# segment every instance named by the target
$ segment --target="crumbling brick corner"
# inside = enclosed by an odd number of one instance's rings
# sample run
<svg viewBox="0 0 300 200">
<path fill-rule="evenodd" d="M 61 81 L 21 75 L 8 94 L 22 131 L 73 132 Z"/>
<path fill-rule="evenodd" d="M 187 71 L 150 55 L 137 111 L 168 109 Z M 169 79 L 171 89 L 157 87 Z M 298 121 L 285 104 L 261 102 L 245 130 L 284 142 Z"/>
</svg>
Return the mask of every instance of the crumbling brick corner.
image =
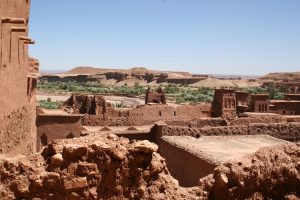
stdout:
<svg viewBox="0 0 300 200">
<path fill-rule="evenodd" d="M 166 99 L 165 94 L 161 88 L 160 87 L 155 91 L 157 92 L 153 92 L 150 87 L 149 87 L 146 93 L 145 100 L 145 104 L 153 103 L 162 104 L 166 104 Z"/>
</svg>

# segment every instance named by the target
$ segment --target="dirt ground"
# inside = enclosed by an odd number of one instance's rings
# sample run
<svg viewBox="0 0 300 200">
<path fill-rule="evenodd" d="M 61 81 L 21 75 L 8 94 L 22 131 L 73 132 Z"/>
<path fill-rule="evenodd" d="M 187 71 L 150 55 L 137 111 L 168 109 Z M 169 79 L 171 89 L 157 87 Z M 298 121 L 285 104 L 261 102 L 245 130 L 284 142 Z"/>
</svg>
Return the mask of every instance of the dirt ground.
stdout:
<svg viewBox="0 0 300 200">
<path fill-rule="evenodd" d="M 131 106 L 135 107 L 139 105 L 143 105 L 145 103 L 144 100 L 145 99 L 127 97 L 119 96 L 104 96 L 107 102 L 112 103 L 118 103 L 122 102 L 125 105 Z M 70 94 L 64 94 L 46 93 L 38 92 L 37 96 L 37 100 L 47 100 L 47 98 L 51 98 L 52 101 L 65 101 L 72 95 Z"/>
</svg>

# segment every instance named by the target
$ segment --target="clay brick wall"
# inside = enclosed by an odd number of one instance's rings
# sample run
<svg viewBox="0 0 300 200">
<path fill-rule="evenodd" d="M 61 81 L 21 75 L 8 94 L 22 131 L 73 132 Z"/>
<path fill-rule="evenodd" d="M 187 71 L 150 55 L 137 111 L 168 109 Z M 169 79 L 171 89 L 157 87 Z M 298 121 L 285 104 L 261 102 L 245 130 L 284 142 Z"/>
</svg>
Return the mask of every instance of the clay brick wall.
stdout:
<svg viewBox="0 0 300 200">
<path fill-rule="evenodd" d="M 177 120 L 171 120 L 163 121 L 169 126 L 184 126 L 194 128 L 201 128 L 207 126 L 215 126 L 213 127 L 220 126 L 227 126 L 227 122 L 224 119 L 220 118 L 199 118 L 201 119 L 185 120 L 187 119 Z"/>
<path fill-rule="evenodd" d="M 161 140 L 160 148 L 159 152 L 166 160 L 167 165 L 170 172 L 173 177 L 180 181 L 180 185 L 186 187 L 191 187 L 197 185 L 199 181 L 199 177 L 203 177 L 209 175 L 218 164 L 213 163 L 209 163 L 209 162 L 205 160 L 199 159 L 199 157 L 195 155 L 190 152 L 173 145 L 164 140 Z"/>
<path fill-rule="evenodd" d="M 151 124 L 157 121 L 167 121 L 174 120 L 178 121 L 184 119 L 189 120 L 206 117 L 211 117 L 211 104 L 199 104 L 195 105 L 184 105 L 176 107 L 171 106 L 167 105 L 146 105 L 131 109 L 116 109 L 112 107 L 108 108 L 106 113 L 97 115 L 83 115 L 83 125 L 96 126 L 101 126 L 105 125 L 110 126 L 126 126 L 130 125 L 134 126 L 147 125 Z"/>
<path fill-rule="evenodd" d="M 288 122 L 287 118 L 285 116 L 270 114 L 267 113 L 263 115 L 262 114 L 249 116 L 250 117 L 244 117 L 238 118 L 230 122 L 231 127 L 232 126 L 241 125 L 248 125 L 252 123 L 284 123 Z"/>
<path fill-rule="evenodd" d="M 255 95 L 251 95 L 250 112 L 269 113 L 269 106 L 270 105 L 269 96 L 266 94 L 257 94 Z"/>
<path fill-rule="evenodd" d="M 287 101 L 292 100 L 300 101 L 300 94 L 286 94 L 285 96 L 285 100 L 289 100 Z"/>
<path fill-rule="evenodd" d="M 176 107 L 165 105 L 155 105 L 143 106 L 133 110 L 129 111 L 129 121 L 133 122 L 138 125 L 144 125 L 151 124 L 157 121 L 179 120 L 186 119 L 184 120 L 206 117 L 210 117 L 211 115 L 211 105 L 209 104 L 199 104 L 195 105 L 184 105 Z"/>
<path fill-rule="evenodd" d="M 292 122 L 294 123 L 272 123 L 268 124 L 264 123 L 255 123 L 247 125 L 239 126 L 228 126 L 216 127 L 194 128 L 180 127 L 164 125 L 155 125 L 151 131 L 151 135 L 152 133 L 156 139 L 156 143 L 159 143 L 162 136 L 184 136 L 201 137 L 201 135 L 210 136 L 214 136 L 237 135 L 269 135 L 277 138 L 282 139 L 289 141 L 300 141 L 300 123 Z"/>
<path fill-rule="evenodd" d="M 0 3 L 0 59 L 0 88 L 1 92 L 0 101 L 0 152 L 7 154 L 15 154 L 19 153 L 24 154 L 29 154 L 35 151 L 36 132 L 35 121 L 35 91 L 37 75 L 36 76 L 37 69 L 29 62 L 28 49 L 28 45 L 34 43 L 28 36 L 28 26 L 29 18 L 30 0 L 1 0 Z M 33 65 L 38 65 L 38 63 L 33 63 Z"/>
<path fill-rule="evenodd" d="M 145 100 L 145 104 L 154 103 L 162 104 L 166 104 L 166 100 L 165 93 L 163 92 L 161 88 L 158 88 L 156 92 L 152 91 L 149 87 L 147 91 L 146 90 Z"/>
<path fill-rule="evenodd" d="M 212 102 L 213 110 L 213 117 L 222 117 L 230 120 L 235 118 L 236 116 L 236 101 L 235 90 L 229 89 L 216 89 L 215 91 L 213 103 Z"/>
<path fill-rule="evenodd" d="M 238 113 L 242 113 L 246 111 L 248 109 L 249 105 L 249 96 L 250 96 L 248 92 L 240 91 L 236 91 L 235 93 L 236 97 L 237 111 Z"/>
<path fill-rule="evenodd" d="M 82 132 L 81 125 L 81 116 L 77 115 L 50 115 L 42 114 L 37 116 L 37 139 L 36 143 L 37 149 L 38 152 L 42 147 L 47 145 L 47 143 L 54 139 L 62 139 L 78 137 L 80 136 Z"/>
<path fill-rule="evenodd" d="M 282 100 L 284 101 L 271 101 L 272 106 L 270 106 L 270 111 L 276 113 L 283 115 L 300 115 L 300 101 L 286 101 Z"/>
</svg>

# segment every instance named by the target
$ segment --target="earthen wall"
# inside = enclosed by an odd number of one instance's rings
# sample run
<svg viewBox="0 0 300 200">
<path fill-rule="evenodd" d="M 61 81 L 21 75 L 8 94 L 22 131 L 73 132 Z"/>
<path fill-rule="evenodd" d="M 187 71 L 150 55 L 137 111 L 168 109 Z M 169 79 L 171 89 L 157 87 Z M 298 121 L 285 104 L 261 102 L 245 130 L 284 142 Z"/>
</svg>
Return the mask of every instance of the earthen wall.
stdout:
<svg viewBox="0 0 300 200">
<path fill-rule="evenodd" d="M 194 128 L 200 128 L 208 126 L 214 126 L 212 127 L 223 126 L 227 126 L 227 122 L 224 119 L 220 118 L 202 118 L 198 119 L 189 120 L 183 119 L 173 120 L 169 120 L 163 121 L 169 126 L 184 126 Z"/>
<path fill-rule="evenodd" d="M 37 75 L 37 68 L 32 67 L 32 63 L 29 63 L 28 49 L 28 45 L 34 43 L 28 36 L 29 11 L 30 7 L 30 0 L 1 0 L 0 3 L 0 73 L 0 88 L 1 92 L 0 101 L 0 152 L 7 154 L 18 154 L 16 153 L 28 154 L 33 152 L 35 148 L 36 133 L 35 120 L 35 91 Z"/>
<path fill-rule="evenodd" d="M 282 100 L 284 101 L 271 101 L 272 105 L 270 108 L 270 111 L 278 114 L 285 115 L 300 115 L 300 101 L 288 101 Z"/>
<path fill-rule="evenodd" d="M 209 162 L 201 159 L 197 156 L 183 149 L 177 147 L 167 142 L 168 141 L 161 140 L 160 146 L 159 148 L 159 152 L 166 160 L 167 165 L 171 175 L 179 181 L 180 186 L 187 187 L 191 187 L 199 184 L 199 177 L 203 177 L 209 175 L 218 164 L 213 163 L 209 163 Z"/>
<path fill-rule="evenodd" d="M 51 140 L 58 139 L 62 139 L 79 137 L 80 136 L 82 132 L 81 125 L 81 116 L 77 115 L 50 115 L 42 114 L 38 116 L 37 121 L 37 139 L 36 143 L 38 152 L 43 146 L 46 146 Z"/>
<path fill-rule="evenodd" d="M 272 123 L 268 124 L 262 123 L 255 123 L 247 125 L 237 126 L 210 127 L 198 128 L 191 128 L 174 126 L 162 125 L 154 125 L 152 132 L 155 136 L 157 144 L 162 136 L 190 136 L 198 138 L 202 136 L 215 136 L 238 135 L 269 135 L 277 138 L 295 142 L 296 141 L 300 141 L 300 123 L 293 122 L 291 123 Z"/>
<path fill-rule="evenodd" d="M 211 117 L 211 104 L 199 104 L 197 105 L 184 105 L 176 107 L 165 105 L 149 105 L 141 106 L 136 108 L 125 110 L 111 108 L 109 112 L 108 112 L 103 115 L 84 115 L 83 120 L 83 125 L 96 126 L 101 126 L 105 125 L 110 126 L 132 126 L 149 125 L 155 122 L 160 121 L 169 121 L 173 120 L 177 121 L 184 120 L 190 120 L 200 118 L 204 118 Z"/>
</svg>

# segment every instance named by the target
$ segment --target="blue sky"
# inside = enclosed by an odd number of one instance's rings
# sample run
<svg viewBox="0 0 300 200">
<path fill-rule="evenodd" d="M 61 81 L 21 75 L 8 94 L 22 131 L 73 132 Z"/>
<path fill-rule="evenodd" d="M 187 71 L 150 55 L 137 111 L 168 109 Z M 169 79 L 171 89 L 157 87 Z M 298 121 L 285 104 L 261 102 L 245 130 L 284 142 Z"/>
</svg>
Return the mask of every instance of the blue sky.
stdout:
<svg viewBox="0 0 300 200">
<path fill-rule="evenodd" d="M 184 71 L 188 71 L 196 73 L 225 74 L 245 74 L 258 75 L 278 71 L 300 71 L 300 0 L 294 0 L 47 0 L 31 0 L 30 36 L 37 42 L 30 49 L 30 54 L 40 60 L 42 70 L 64 70 L 79 66 L 89 66 L 113 68 L 129 68 L 135 66 L 142 66 L 154 69 Z"/>
</svg>

